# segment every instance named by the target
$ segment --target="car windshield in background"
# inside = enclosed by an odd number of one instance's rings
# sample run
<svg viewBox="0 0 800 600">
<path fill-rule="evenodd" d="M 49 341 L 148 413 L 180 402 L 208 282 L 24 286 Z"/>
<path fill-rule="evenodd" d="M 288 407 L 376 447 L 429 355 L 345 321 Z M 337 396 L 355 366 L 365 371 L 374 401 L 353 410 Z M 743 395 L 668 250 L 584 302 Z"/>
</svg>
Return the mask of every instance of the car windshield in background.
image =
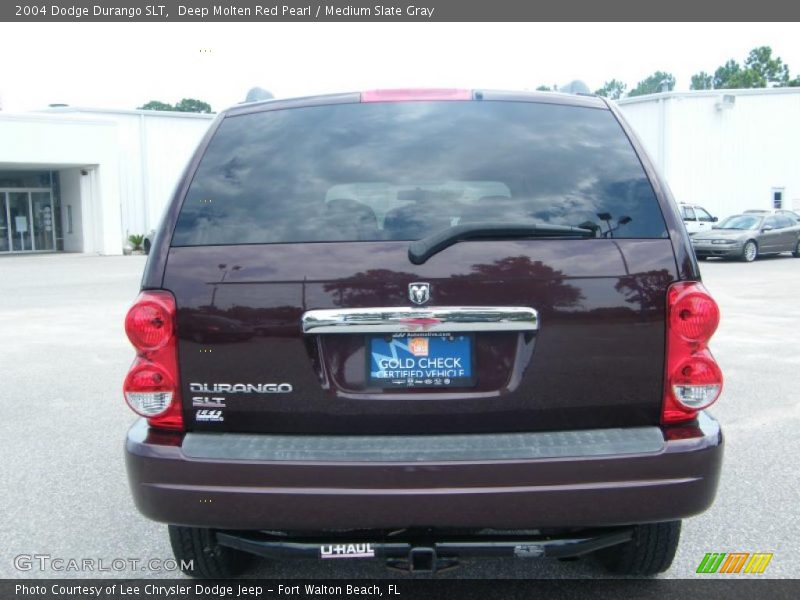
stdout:
<svg viewBox="0 0 800 600">
<path fill-rule="evenodd" d="M 762 217 L 751 215 L 738 215 L 729 217 L 720 223 L 717 227 L 717 229 L 749 230 L 758 228 L 759 225 L 762 220 Z"/>
<path fill-rule="evenodd" d="M 608 238 L 667 238 L 666 228 L 654 192 L 627 137 L 610 110 L 528 102 L 469 101 L 350 104 L 265 111 L 225 118 L 206 150 L 182 206 L 173 239 L 173 246 L 342 241 L 417 240 L 448 227 L 473 223 L 506 222 L 590 227 Z"/>
</svg>

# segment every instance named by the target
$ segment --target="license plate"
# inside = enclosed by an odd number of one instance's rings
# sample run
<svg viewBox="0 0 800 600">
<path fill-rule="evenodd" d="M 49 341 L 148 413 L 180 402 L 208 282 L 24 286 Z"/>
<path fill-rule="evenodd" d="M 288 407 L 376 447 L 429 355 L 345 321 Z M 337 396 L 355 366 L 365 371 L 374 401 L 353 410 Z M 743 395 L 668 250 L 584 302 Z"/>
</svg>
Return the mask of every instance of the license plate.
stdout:
<svg viewBox="0 0 800 600">
<path fill-rule="evenodd" d="M 473 355 L 474 339 L 472 334 L 437 333 L 397 333 L 367 338 L 368 374 L 368 383 L 372 386 L 387 388 L 423 388 L 466 387 L 475 385 Z"/>
</svg>

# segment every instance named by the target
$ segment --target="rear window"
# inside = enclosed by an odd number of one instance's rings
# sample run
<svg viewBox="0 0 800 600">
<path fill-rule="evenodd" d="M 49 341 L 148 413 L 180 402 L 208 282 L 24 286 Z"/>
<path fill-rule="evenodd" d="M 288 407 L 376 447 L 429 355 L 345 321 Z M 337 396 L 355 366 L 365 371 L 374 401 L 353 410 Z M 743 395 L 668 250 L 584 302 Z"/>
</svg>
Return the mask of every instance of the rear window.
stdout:
<svg viewBox="0 0 800 600">
<path fill-rule="evenodd" d="M 762 217 L 753 215 L 735 215 L 727 218 L 719 224 L 718 228 L 723 229 L 748 230 L 758 228 L 762 221 Z"/>
<path fill-rule="evenodd" d="M 416 240 L 448 226 L 476 222 L 544 223 L 575 226 L 591 224 L 611 238 L 666 238 L 666 229 L 656 198 L 633 148 L 609 110 L 523 102 L 471 101 L 349 104 L 268 111 L 225 118 L 207 148 L 185 198 L 173 238 L 173 246 L 343 241 Z"/>
</svg>

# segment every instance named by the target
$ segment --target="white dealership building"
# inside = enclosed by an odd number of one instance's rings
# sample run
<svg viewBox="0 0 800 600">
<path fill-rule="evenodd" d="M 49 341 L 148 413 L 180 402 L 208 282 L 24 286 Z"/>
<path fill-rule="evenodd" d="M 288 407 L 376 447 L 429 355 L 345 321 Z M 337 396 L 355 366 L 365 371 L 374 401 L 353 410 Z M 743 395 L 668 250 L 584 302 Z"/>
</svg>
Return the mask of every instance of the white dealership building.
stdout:
<svg viewBox="0 0 800 600">
<path fill-rule="evenodd" d="M 783 88 L 673 92 L 622 99 L 618 104 L 668 183 L 678 201 L 701 205 L 716 216 L 723 217 L 749 209 L 783 208 L 800 211 L 800 88 Z"/>
<path fill-rule="evenodd" d="M 64 251 L 109 254 L 122 254 L 128 234 L 144 234 L 155 228 L 191 153 L 212 122 L 213 115 L 153 111 L 89 109 L 62 107 L 39 112 L 13 114 L 0 112 L 0 253 Z M 787 208 L 800 210 L 800 171 L 797 152 L 800 145 L 800 88 L 671 92 L 619 100 L 619 106 L 668 182 L 677 200 L 698 204 L 720 218 L 750 208 Z"/>
<path fill-rule="evenodd" d="M 37 252 L 59 251 L 110 254 L 121 254 L 129 234 L 145 234 L 155 227 L 182 171 L 196 146 L 210 125 L 214 115 L 155 111 L 86 109 L 63 107 L 40 112 L 13 114 L 0 112 L 0 252 Z"/>
</svg>

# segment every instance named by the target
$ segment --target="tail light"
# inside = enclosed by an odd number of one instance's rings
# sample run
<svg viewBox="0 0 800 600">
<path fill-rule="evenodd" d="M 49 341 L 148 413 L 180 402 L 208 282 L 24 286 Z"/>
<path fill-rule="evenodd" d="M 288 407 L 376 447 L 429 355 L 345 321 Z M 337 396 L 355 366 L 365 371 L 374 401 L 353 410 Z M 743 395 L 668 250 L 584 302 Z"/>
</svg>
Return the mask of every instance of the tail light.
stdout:
<svg viewBox="0 0 800 600">
<path fill-rule="evenodd" d="M 164 291 L 143 291 L 128 312 L 125 321 L 125 328 L 129 339 L 137 351 L 137 356 L 128 373 L 123 386 L 125 400 L 133 411 L 146 418 L 152 427 L 177 430 L 183 430 L 183 420 L 179 389 L 177 362 L 177 347 L 174 326 L 176 308 L 174 298 L 171 293 Z"/>
<path fill-rule="evenodd" d="M 718 398 L 722 390 L 723 380 L 721 372 L 706 345 L 717 328 L 719 321 L 719 310 L 716 303 L 702 284 L 698 282 L 679 282 L 670 286 L 667 293 L 667 352 L 662 423 L 675 423 L 693 419 L 699 411 L 713 404 Z"/>
</svg>

